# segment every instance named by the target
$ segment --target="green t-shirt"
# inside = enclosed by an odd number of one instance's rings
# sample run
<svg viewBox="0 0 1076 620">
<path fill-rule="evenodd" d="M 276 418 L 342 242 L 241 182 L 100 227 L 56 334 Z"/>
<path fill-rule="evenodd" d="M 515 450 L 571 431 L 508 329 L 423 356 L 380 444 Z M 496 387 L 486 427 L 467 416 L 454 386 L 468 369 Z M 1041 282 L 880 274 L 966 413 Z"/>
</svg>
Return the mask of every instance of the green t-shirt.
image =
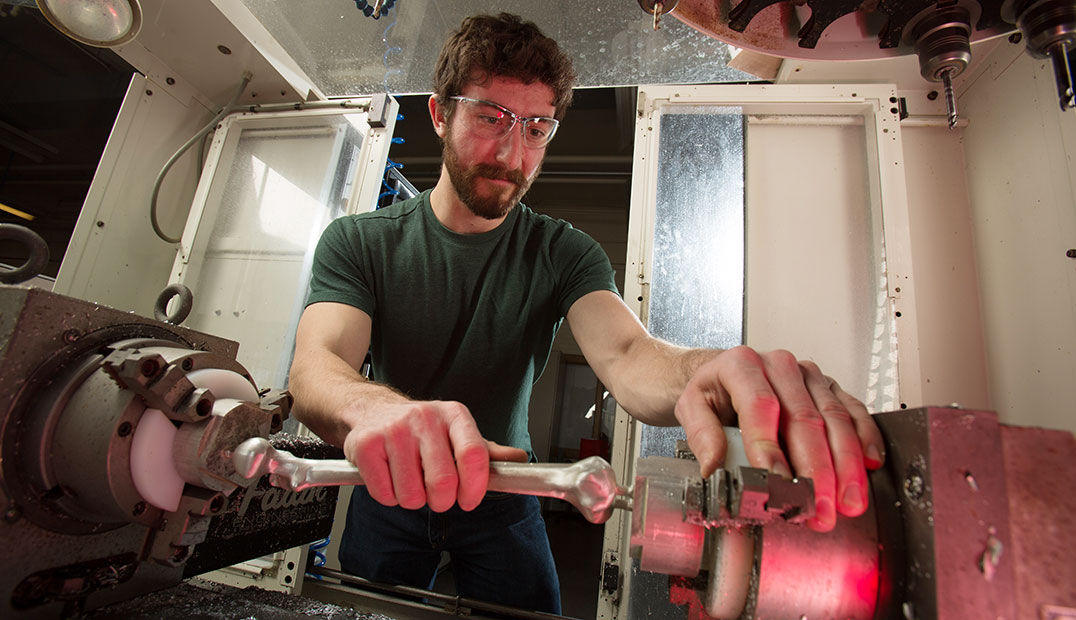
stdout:
<svg viewBox="0 0 1076 620">
<path fill-rule="evenodd" d="M 377 211 L 336 219 L 325 231 L 315 252 L 308 305 L 319 302 L 339 302 L 359 308 L 372 318 L 371 351 L 375 378 L 418 400 L 456 400 L 468 406 L 484 438 L 531 451 L 527 412 L 532 386 L 545 367 L 555 333 L 572 304 L 587 293 L 599 290 L 616 291 L 612 269 L 604 252 L 595 241 L 566 222 L 538 214 L 519 203 L 495 230 L 470 236 L 450 231 L 437 220 L 426 193 Z"/>
</svg>

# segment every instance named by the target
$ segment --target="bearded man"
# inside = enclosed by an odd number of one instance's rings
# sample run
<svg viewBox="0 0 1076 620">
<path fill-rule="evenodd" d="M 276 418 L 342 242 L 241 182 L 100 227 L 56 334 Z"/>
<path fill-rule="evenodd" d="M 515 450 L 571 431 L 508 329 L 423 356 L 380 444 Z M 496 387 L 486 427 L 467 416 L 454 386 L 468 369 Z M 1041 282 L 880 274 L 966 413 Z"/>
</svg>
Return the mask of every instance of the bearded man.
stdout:
<svg viewBox="0 0 1076 620">
<path fill-rule="evenodd" d="M 608 258 L 595 241 L 566 223 L 535 213 L 519 202 L 540 170 L 545 151 L 569 105 L 574 75 L 570 59 L 532 23 L 505 14 L 467 18 L 441 49 L 429 109 L 434 129 L 443 143 L 443 169 L 434 189 L 387 208 L 333 221 L 316 250 L 310 298 L 299 325 L 290 382 L 298 417 L 321 437 L 341 447 L 367 483 L 353 492 L 339 558 L 344 570 L 375 581 L 431 588 L 442 550 L 450 553 L 458 595 L 528 610 L 560 613 L 559 586 L 537 498 L 487 492 L 489 461 L 532 459 L 527 416 L 531 387 L 544 369 L 555 333 L 565 317 L 591 368 L 620 404 L 636 418 L 653 425 L 683 425 L 704 477 L 718 467 L 726 454 L 723 424 L 739 424 L 750 463 L 788 477 L 794 472 L 814 479 L 816 494 L 815 530 L 831 530 L 839 513 L 855 517 L 867 508 L 866 469 L 882 465 L 882 440 L 865 407 L 814 366 L 783 351 L 759 353 L 743 346 L 723 351 L 680 348 L 651 337 L 618 295 Z M 367 381 L 358 371 L 369 349 L 378 382 Z"/>
</svg>

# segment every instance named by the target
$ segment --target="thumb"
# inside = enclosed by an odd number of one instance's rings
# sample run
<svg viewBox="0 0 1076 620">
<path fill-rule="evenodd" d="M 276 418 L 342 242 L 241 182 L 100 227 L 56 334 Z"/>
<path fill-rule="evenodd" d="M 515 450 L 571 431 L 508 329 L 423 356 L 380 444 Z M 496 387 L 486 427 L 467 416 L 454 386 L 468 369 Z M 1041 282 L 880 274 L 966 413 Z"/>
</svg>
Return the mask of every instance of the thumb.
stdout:
<svg viewBox="0 0 1076 620">
<path fill-rule="evenodd" d="M 527 462 L 529 459 L 529 454 L 525 451 L 519 448 L 509 446 L 505 446 L 492 441 L 487 440 L 487 444 L 491 461 L 504 461 Z"/>
</svg>

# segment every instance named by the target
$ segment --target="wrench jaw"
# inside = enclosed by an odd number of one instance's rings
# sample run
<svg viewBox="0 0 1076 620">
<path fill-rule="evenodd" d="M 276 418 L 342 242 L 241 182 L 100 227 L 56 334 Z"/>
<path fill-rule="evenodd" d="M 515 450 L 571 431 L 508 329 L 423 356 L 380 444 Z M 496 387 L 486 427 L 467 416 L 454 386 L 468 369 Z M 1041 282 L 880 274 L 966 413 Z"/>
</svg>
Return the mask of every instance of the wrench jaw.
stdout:
<svg viewBox="0 0 1076 620">
<path fill-rule="evenodd" d="M 230 454 L 235 471 L 246 480 L 256 479 L 268 472 L 267 458 L 270 450 L 274 450 L 267 439 L 260 437 L 253 437 L 240 444 Z"/>
<path fill-rule="evenodd" d="M 265 395 L 258 404 L 232 399 L 219 399 L 213 403 L 212 413 L 206 421 L 183 424 L 177 433 L 174 445 L 174 456 L 179 474 L 187 483 L 229 495 L 239 488 L 252 486 L 260 476 L 247 476 L 249 467 L 258 465 L 248 463 L 246 467 L 237 467 L 234 454 L 242 443 L 251 438 L 264 442 L 265 447 L 272 450 L 266 438 L 281 427 L 282 420 L 289 414 L 292 398 L 287 392 L 275 390 Z M 257 450 L 247 458 L 257 458 Z"/>
<path fill-rule="evenodd" d="M 590 523 L 599 524 L 606 522 L 611 516 L 614 509 L 625 507 L 625 498 L 629 495 L 629 491 L 618 485 L 614 470 L 605 460 L 598 457 L 590 457 L 572 465 L 578 470 L 579 476 L 563 499 L 573 504 Z"/>
</svg>

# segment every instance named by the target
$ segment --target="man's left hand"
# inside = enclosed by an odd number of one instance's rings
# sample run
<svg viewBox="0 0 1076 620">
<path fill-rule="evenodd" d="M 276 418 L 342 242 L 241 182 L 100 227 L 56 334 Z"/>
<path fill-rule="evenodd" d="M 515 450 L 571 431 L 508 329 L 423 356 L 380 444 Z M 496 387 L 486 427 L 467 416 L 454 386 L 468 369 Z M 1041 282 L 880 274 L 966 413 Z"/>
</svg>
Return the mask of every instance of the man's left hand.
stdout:
<svg viewBox="0 0 1076 620">
<path fill-rule="evenodd" d="M 869 499 L 866 468 L 876 469 L 882 465 L 884 450 L 881 434 L 864 405 L 824 374 L 814 362 L 797 360 L 790 352 L 780 350 L 761 354 L 747 347 L 738 347 L 722 352 L 698 368 L 675 405 L 675 415 L 687 434 L 688 443 L 700 463 L 703 476 L 708 476 L 724 461 L 727 445 L 722 425 L 739 425 L 750 465 L 790 478 L 794 474 L 813 479 L 816 501 L 816 515 L 808 524 L 817 531 L 830 531 L 836 523 L 837 512 L 850 518 L 865 512 Z"/>
</svg>

